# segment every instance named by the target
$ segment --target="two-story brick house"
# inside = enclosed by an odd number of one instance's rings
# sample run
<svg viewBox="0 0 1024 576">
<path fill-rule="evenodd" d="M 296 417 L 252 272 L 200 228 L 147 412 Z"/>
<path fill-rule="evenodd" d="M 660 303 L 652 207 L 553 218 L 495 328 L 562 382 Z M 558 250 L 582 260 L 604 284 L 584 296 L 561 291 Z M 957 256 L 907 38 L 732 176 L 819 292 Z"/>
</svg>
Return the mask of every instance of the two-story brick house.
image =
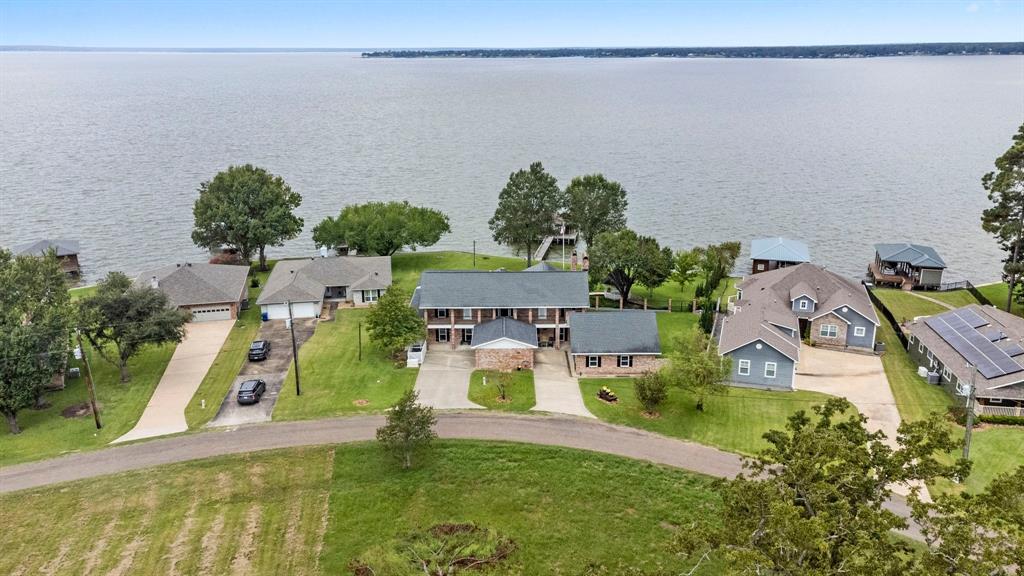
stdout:
<svg viewBox="0 0 1024 576">
<path fill-rule="evenodd" d="M 464 346 L 476 350 L 492 350 L 483 356 L 493 359 L 489 362 L 500 366 L 503 362 L 495 358 L 514 354 L 494 351 L 542 347 L 561 348 L 570 338 L 569 313 L 589 308 L 589 289 L 587 273 L 558 271 L 447 271 L 430 270 L 423 272 L 410 304 L 419 311 L 426 322 L 428 347 L 442 345 L 454 349 Z M 532 360 L 525 366 L 525 352 L 517 352 L 517 367 L 532 367 Z M 536 339 L 529 338 L 529 334 L 535 334 Z"/>
</svg>

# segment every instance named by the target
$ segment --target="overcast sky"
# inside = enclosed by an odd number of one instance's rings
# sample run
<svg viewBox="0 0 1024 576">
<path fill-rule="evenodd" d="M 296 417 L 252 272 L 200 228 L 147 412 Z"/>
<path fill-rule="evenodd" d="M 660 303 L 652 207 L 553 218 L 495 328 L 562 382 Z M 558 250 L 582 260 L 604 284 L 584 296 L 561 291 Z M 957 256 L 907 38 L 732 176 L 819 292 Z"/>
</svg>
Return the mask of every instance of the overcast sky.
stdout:
<svg viewBox="0 0 1024 576">
<path fill-rule="evenodd" d="M 350 2 L 313 1 L 281 2 L 243 0 L 229 1 L 97 1 L 0 0 L 0 45 L 48 45 L 118 47 L 351 47 L 355 48 L 410 47 L 699 46 L 794 45 L 959 41 L 1024 41 L 1024 0 L 919 2 L 839 2 L 757 1 L 705 2 L 701 1 L 619 2 L 574 1 Z"/>
</svg>

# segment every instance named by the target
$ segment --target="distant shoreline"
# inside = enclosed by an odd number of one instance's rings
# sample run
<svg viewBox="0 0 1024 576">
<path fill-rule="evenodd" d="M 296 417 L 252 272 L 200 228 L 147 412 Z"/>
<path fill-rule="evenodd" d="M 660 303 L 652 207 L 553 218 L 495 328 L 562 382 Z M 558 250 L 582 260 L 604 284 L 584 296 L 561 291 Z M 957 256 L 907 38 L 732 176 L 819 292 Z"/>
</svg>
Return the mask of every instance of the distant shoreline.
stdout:
<svg viewBox="0 0 1024 576">
<path fill-rule="evenodd" d="M 951 42 L 947 43 L 914 43 L 847 45 L 743 47 L 643 47 L 611 48 L 592 47 L 542 48 L 479 48 L 381 49 L 320 47 L 316 48 L 264 48 L 96 47 L 31 45 L 12 45 L 0 46 L 0 52 L 39 53 L 160 53 L 203 54 L 269 54 L 334 53 L 357 54 L 364 58 L 575 58 L 727 58 L 749 59 L 764 58 L 787 59 L 828 59 L 923 56 L 1024 55 L 1024 42 Z"/>
</svg>

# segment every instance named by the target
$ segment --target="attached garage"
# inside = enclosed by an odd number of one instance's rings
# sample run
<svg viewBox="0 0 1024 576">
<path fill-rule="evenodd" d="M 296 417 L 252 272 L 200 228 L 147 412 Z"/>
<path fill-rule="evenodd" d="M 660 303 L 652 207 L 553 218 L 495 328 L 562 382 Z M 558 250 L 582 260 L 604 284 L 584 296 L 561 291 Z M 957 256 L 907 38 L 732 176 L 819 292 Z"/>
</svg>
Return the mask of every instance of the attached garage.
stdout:
<svg viewBox="0 0 1024 576">
<path fill-rule="evenodd" d="M 292 309 L 291 314 L 292 318 L 314 318 L 319 316 L 322 307 L 320 302 L 293 302 L 291 305 Z M 289 316 L 288 304 L 263 304 L 261 307 L 261 313 L 269 320 L 276 320 L 287 319 Z"/>
<path fill-rule="evenodd" d="M 538 348 L 537 331 L 534 326 L 508 317 L 503 317 L 474 326 L 471 348 L 475 351 L 476 368 L 486 370 L 509 371 L 524 369 L 532 370 L 534 366 L 534 352 Z"/>
<path fill-rule="evenodd" d="M 187 308 L 192 314 L 192 321 L 197 322 L 223 320 L 230 320 L 235 318 L 234 304 L 220 304 L 218 305 L 197 306 Z"/>
</svg>

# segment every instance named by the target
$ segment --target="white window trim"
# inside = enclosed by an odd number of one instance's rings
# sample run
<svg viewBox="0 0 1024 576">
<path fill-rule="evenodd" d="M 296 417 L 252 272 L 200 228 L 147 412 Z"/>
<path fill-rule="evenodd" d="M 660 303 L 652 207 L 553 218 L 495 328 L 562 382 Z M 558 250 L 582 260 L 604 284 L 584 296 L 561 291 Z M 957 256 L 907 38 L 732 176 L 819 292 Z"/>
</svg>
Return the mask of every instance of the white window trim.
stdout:
<svg viewBox="0 0 1024 576">
<path fill-rule="evenodd" d="M 764 377 L 767 378 L 773 379 L 777 377 L 777 362 L 766 362 L 765 364 Z M 771 368 L 771 375 L 769 375 L 769 368 Z"/>
<path fill-rule="evenodd" d="M 806 310 L 809 308 L 809 304 L 808 300 L 802 298 L 799 302 L 799 309 L 802 310 Z"/>
<path fill-rule="evenodd" d="M 924 343 L 919 341 L 918 346 L 918 351 L 919 353 L 923 353 L 924 351 Z"/>
<path fill-rule="evenodd" d="M 473 312 L 471 308 L 463 308 L 462 311 L 462 319 L 465 320 L 472 320 L 473 318 Z"/>
<path fill-rule="evenodd" d="M 838 338 L 838 325 L 830 324 L 822 324 L 819 328 L 819 337 L 826 338 Z"/>
<path fill-rule="evenodd" d="M 854 327 L 854 331 L 853 333 L 855 337 L 862 337 L 866 336 L 866 328 L 862 326 L 856 326 L 858 327 Z"/>
<path fill-rule="evenodd" d="M 599 367 L 599 356 L 587 356 L 587 368 L 595 368 Z"/>
<path fill-rule="evenodd" d="M 742 359 L 738 359 L 738 374 L 742 376 L 750 376 L 750 360 Z"/>
<path fill-rule="evenodd" d="M 537 311 L 537 319 L 547 319 L 548 315 L 547 310 L 547 308 L 538 308 Z"/>
<path fill-rule="evenodd" d="M 440 308 L 442 309 L 436 309 L 436 317 L 439 318 L 447 318 L 448 316 L 448 309 L 444 308 Z"/>
<path fill-rule="evenodd" d="M 915 338 L 913 334 L 911 334 L 908 336 L 908 340 L 909 344 L 913 344 L 915 342 Z"/>
<path fill-rule="evenodd" d="M 942 374 L 943 377 L 947 380 L 951 380 L 952 375 L 948 367 L 943 367 Z"/>
<path fill-rule="evenodd" d="M 632 357 L 628 355 L 619 355 L 618 360 L 618 368 L 627 368 L 632 367 Z M 626 360 L 624 365 L 623 360 Z"/>
<path fill-rule="evenodd" d="M 1003 402 L 1003 398 L 991 398 L 988 400 L 990 404 L 1002 404 Z"/>
<path fill-rule="evenodd" d="M 442 343 L 449 343 L 451 339 L 450 328 L 438 328 L 437 331 L 437 342 Z"/>
</svg>

